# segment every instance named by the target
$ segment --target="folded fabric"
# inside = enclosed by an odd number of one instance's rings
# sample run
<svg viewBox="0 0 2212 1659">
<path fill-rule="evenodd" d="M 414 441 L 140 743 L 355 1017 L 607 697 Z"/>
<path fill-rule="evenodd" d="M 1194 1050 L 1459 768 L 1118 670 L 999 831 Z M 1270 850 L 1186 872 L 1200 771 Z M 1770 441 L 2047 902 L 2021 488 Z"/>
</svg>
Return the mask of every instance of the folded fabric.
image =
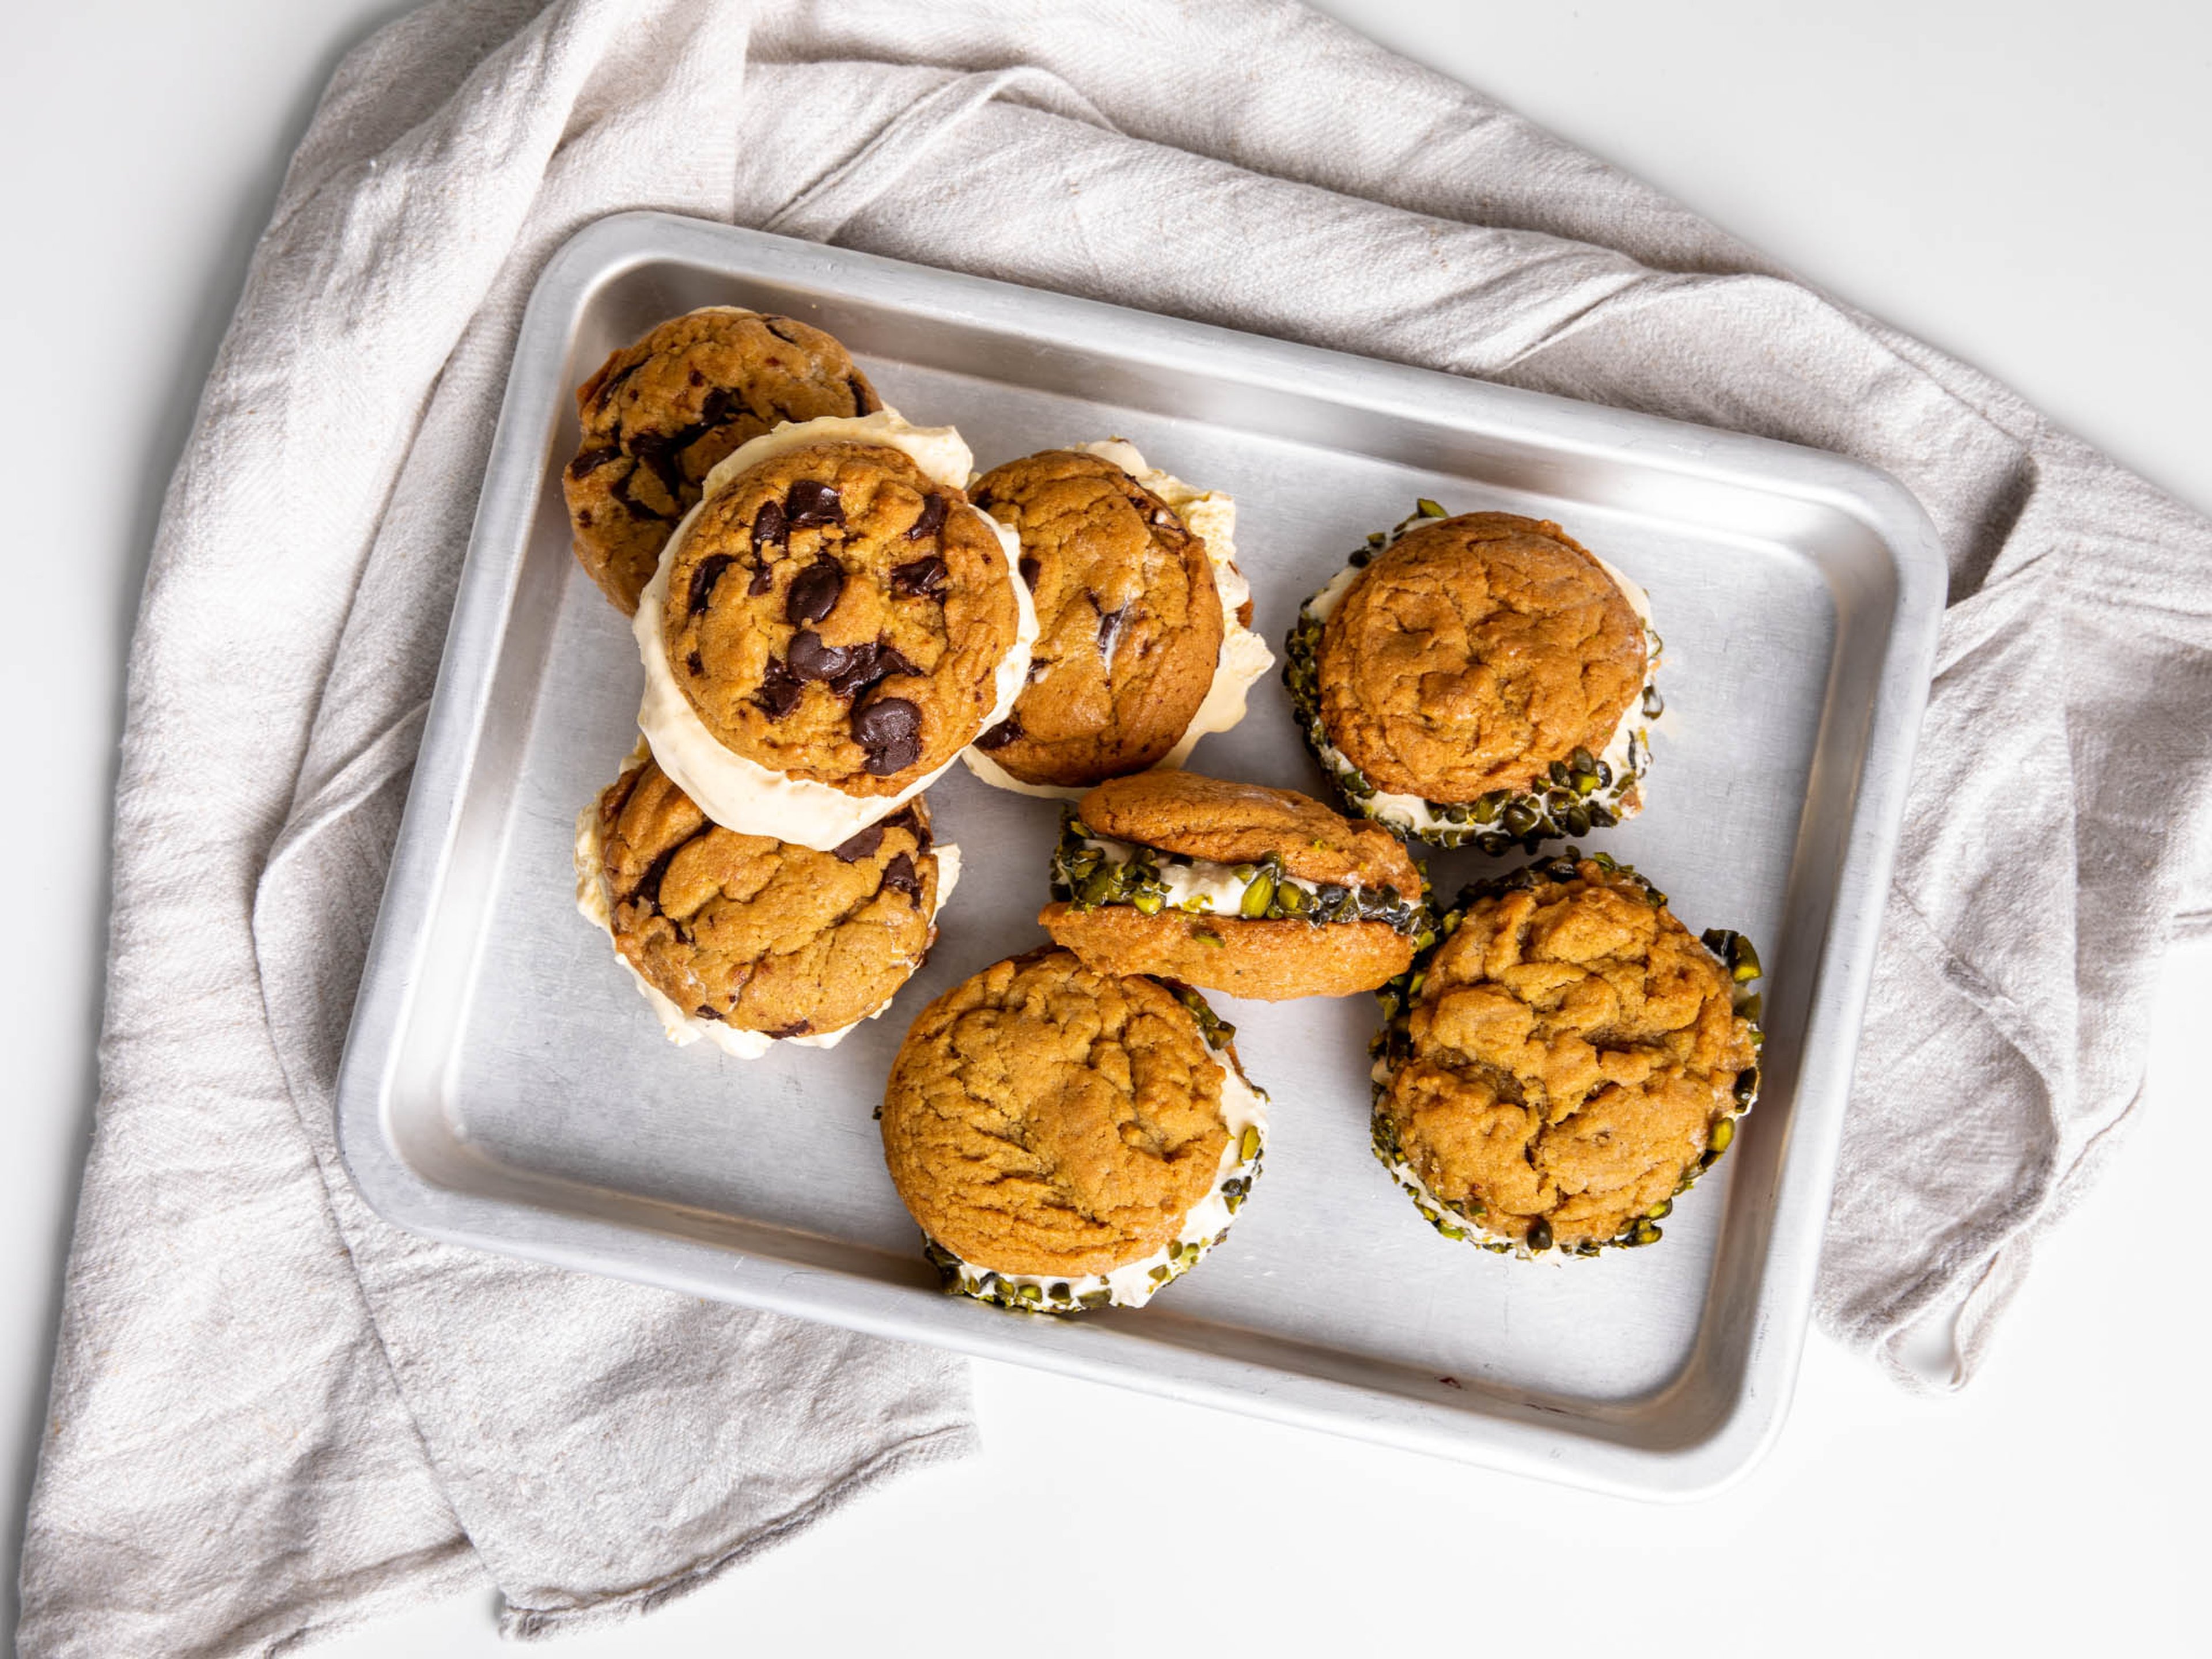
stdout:
<svg viewBox="0 0 2212 1659">
<path fill-rule="evenodd" d="M 331 1094 L 522 305 L 547 254 L 583 223 L 623 208 L 663 207 L 1449 371 L 1818 445 L 1887 467 L 1927 505 L 1949 551 L 1952 594 L 1854 1097 L 1819 1298 L 1826 1328 L 1911 1376 L 1963 1379 L 2046 1224 L 2093 1172 L 2141 1086 L 2148 981 L 2178 913 L 2212 913 L 2199 887 L 2212 762 L 2212 526 L 2069 438 L 1987 379 L 1822 296 L 1635 181 L 1299 6 L 1255 0 L 969 0 L 739 5 L 708 0 L 441 0 L 378 33 L 341 66 L 292 165 L 166 503 L 131 656 L 100 1110 L 70 1265 L 49 1429 L 26 1532 L 22 1653 L 259 1653 L 489 1574 L 513 1632 L 538 1635 L 677 1595 L 891 1473 L 970 1446 L 963 1373 L 937 1354 L 444 1247 L 391 1230 L 365 1210 L 334 1155 Z"/>
</svg>

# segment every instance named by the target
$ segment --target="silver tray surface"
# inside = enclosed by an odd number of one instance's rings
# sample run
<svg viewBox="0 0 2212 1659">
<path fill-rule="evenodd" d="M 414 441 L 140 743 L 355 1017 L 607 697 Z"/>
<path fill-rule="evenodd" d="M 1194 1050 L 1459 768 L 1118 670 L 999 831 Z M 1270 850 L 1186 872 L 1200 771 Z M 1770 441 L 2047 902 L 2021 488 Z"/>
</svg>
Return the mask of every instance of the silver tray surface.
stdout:
<svg viewBox="0 0 2212 1659">
<path fill-rule="evenodd" d="M 410 800 L 355 1013 L 337 1105 L 343 1154 L 365 1198 L 389 1221 L 439 1238 L 1264 1415 L 1604 1490 L 1658 1497 L 1706 1492 L 1748 1467 L 1780 1428 L 1801 1352 L 1868 980 L 1944 591 L 1943 559 L 1926 515 L 1887 474 L 1826 454 L 702 222 L 630 213 L 586 228 L 548 264 L 525 319 Z M 904 1027 L 927 999 L 999 957 L 1036 945 L 1055 805 L 986 788 L 957 766 L 930 793 L 939 833 L 968 860 L 934 953 L 890 1012 L 829 1052 L 793 1049 L 753 1063 L 671 1045 L 572 897 L 571 824 L 632 746 L 641 675 L 629 632 L 571 557 L 558 471 L 577 441 L 572 388 L 611 350 L 667 316 L 714 302 L 797 315 L 836 333 L 909 420 L 958 426 L 982 467 L 1051 445 L 1126 435 L 1158 466 L 1235 496 L 1258 629 L 1277 652 L 1300 601 L 1417 499 L 1552 518 L 1647 586 L 1667 647 L 1664 721 L 1643 817 L 1589 840 L 1647 872 L 1690 927 L 1730 927 L 1756 940 L 1766 966 L 1765 1091 L 1729 1156 L 1677 1206 L 1659 1246 L 1554 1265 L 1499 1259 L 1433 1233 L 1370 1154 L 1366 1043 L 1378 1016 L 1369 997 L 1267 1006 L 1215 997 L 1274 1109 L 1266 1169 L 1227 1243 L 1152 1307 L 1065 1320 L 1012 1315 L 941 1294 L 884 1170 L 872 1110 Z M 1193 769 L 1324 793 L 1273 676 L 1237 729 L 1202 740 Z M 1427 854 L 1438 895 L 1503 864 L 1469 852 Z"/>
</svg>

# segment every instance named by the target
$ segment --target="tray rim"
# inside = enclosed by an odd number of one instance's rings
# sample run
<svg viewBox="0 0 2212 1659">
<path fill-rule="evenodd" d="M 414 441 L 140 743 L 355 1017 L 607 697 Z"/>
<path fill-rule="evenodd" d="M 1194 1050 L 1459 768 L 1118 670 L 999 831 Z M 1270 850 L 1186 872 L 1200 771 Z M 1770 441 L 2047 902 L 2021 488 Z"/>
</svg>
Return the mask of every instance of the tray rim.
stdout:
<svg viewBox="0 0 2212 1659">
<path fill-rule="evenodd" d="M 525 309 L 412 781 L 340 1066 L 335 1109 L 342 1160 L 369 1207 L 395 1226 L 456 1243 L 1174 1397 L 1620 1495 L 1678 1499 L 1711 1493 L 1747 1473 L 1780 1432 L 1802 1357 L 1848 1093 L 1917 731 L 1935 657 L 1948 571 L 1932 521 L 1901 482 L 1864 462 L 1771 439 L 1750 436 L 673 214 L 625 211 L 586 225 L 548 259 Z M 1644 1447 L 1562 1427 L 1560 1409 L 1488 1395 L 1480 1408 L 1446 1409 L 1382 1390 L 1163 1344 L 1152 1370 L 1128 1366 L 1124 1346 L 1069 1321 L 1042 1342 L 1014 1318 L 931 1324 L 907 1288 L 434 1183 L 404 1159 L 388 1133 L 392 1075 L 446 864 L 457 834 L 539 499 L 546 423 L 568 391 L 561 376 L 569 324 L 599 288 L 639 264 L 672 260 L 768 281 L 836 282 L 872 301 L 1006 332 L 1012 300 L 1038 331 L 1059 317 L 1078 335 L 1110 320 L 1118 356 L 1188 371 L 1193 356 L 1236 354 L 1243 379 L 1281 381 L 1335 403 L 1386 410 L 1423 401 L 1459 429 L 1589 456 L 1633 451 L 1641 465 L 1741 484 L 1747 473 L 1789 479 L 1787 495 L 1855 519 L 1887 552 L 1897 586 L 1826 921 L 1791 1112 L 1735 1394 L 1707 1432 L 1678 1447 Z"/>
</svg>

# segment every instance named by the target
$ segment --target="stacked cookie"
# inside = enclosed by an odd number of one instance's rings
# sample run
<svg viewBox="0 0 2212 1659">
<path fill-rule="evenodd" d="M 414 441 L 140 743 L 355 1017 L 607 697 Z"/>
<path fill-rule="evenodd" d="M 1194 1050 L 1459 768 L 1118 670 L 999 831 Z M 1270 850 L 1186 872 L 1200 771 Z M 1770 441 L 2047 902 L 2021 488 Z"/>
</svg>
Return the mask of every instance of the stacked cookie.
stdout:
<svg viewBox="0 0 2212 1659">
<path fill-rule="evenodd" d="M 924 958 L 959 874 L 958 848 L 935 842 L 926 792 L 957 758 L 988 785 L 1063 803 L 1041 924 L 1054 943 L 986 968 L 921 1010 L 897 1054 L 879 1111 L 888 1170 L 949 1290 L 1012 1309 L 1066 1313 L 1143 1304 L 1222 1242 L 1262 1164 L 1267 1102 L 1201 989 L 1267 1001 L 1376 991 L 1385 1018 L 1373 1050 L 1376 1154 L 1439 1231 L 1516 1255 L 1574 1255 L 1656 1241 L 1673 1197 L 1726 1147 L 1757 1086 L 1756 956 L 1734 934 L 1692 939 L 1648 883 L 1605 856 L 1556 858 L 1472 887 L 1441 914 L 1400 836 L 1493 854 L 1608 828 L 1643 808 L 1660 646 L 1642 590 L 1551 523 L 1436 506 L 1372 538 L 1297 615 L 1284 667 L 1295 717 L 1345 811 L 1296 792 L 1182 771 L 1199 739 L 1236 725 L 1274 659 L 1256 634 L 1229 497 L 1184 483 L 1116 439 L 1040 452 L 977 475 L 957 432 L 908 424 L 830 336 L 790 319 L 718 307 L 675 319 L 614 356 L 578 392 L 581 446 L 563 475 L 578 560 L 631 622 L 644 672 L 638 750 L 577 823 L 578 897 L 672 1037 L 754 1059 L 784 1043 L 824 1048 L 887 1007 Z"/>
</svg>

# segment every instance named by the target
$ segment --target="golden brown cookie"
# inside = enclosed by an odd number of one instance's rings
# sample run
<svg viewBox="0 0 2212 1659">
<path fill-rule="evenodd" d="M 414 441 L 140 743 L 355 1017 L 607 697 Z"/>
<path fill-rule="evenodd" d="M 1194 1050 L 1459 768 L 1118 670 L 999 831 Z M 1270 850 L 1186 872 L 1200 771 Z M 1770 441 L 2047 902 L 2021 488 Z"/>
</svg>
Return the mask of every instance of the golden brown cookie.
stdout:
<svg viewBox="0 0 2212 1659">
<path fill-rule="evenodd" d="M 1047 949 L 994 964 L 936 999 L 914 1022 L 891 1070 L 879 1119 L 893 1184 L 924 1231 L 949 1289 L 1014 1306 L 1068 1313 L 1110 1303 L 1139 1306 L 1219 1242 L 1258 1169 L 1264 1131 L 1262 1103 L 1237 1071 L 1229 1034 L 1197 996 L 1146 978 L 1099 975 L 1066 951 Z"/>
<path fill-rule="evenodd" d="M 1087 793 L 1067 816 L 1052 868 L 1052 899 L 1038 917 L 1051 936 L 1099 972 L 1157 974 L 1249 999 L 1273 1000 L 1371 990 L 1405 970 L 1429 925 L 1422 876 L 1395 837 L 1375 827 L 1353 823 L 1297 793 L 1164 770 L 1109 781 Z"/>
<path fill-rule="evenodd" d="M 1473 840 L 1489 852 L 1608 826 L 1638 810 L 1649 743 L 1639 721 L 1659 710 L 1648 681 L 1656 658 L 1641 593 L 1553 523 L 1495 513 L 1448 517 L 1425 501 L 1421 513 L 1370 549 L 1304 607 L 1290 638 L 1285 675 L 1311 746 L 1355 811 L 1449 846 Z"/>
<path fill-rule="evenodd" d="M 860 797 L 897 798 L 946 763 L 981 730 L 999 702 L 999 672 L 1022 635 L 1015 574 L 995 531 L 957 489 L 935 480 L 902 449 L 833 439 L 785 449 L 715 487 L 670 554 L 659 623 L 666 669 L 712 742 L 770 773 Z"/>
<path fill-rule="evenodd" d="M 1642 877 L 1602 856 L 1554 859 L 1470 890 L 1438 924 L 1442 940 L 1382 997 L 1387 1024 L 1378 1046 L 1376 1152 L 1438 1231 L 1504 1252 L 1590 1255 L 1605 1246 L 1656 1243 L 1675 1197 L 1733 1141 L 1735 1118 L 1753 1103 L 1758 1085 L 1758 999 L 1741 993 L 1760 968 L 1747 943 L 1730 933 L 1692 937 Z"/>
<path fill-rule="evenodd" d="M 1028 682 L 1011 714 L 977 738 L 977 747 L 1018 781 L 1035 784 L 1079 786 L 1152 766 L 1176 747 L 1206 697 L 1218 665 L 1224 619 L 1206 545 L 1170 507 L 1114 461 L 1079 450 L 1049 450 L 995 468 L 973 487 L 974 501 L 1017 532 L 1040 624 Z"/>
<path fill-rule="evenodd" d="M 623 961 L 684 1020 L 777 1039 L 820 1037 L 878 1012 L 923 961 L 933 939 L 943 873 L 921 799 L 833 851 L 817 851 L 717 827 L 648 759 L 632 765 L 602 795 L 580 842 L 580 877 L 597 879 L 601 921 Z"/>
<path fill-rule="evenodd" d="M 786 421 L 866 414 L 881 407 L 878 395 L 838 340 L 796 319 L 718 306 L 663 322 L 636 343 L 615 352 L 577 392 L 580 436 L 578 453 L 563 471 L 563 487 L 578 560 L 614 604 L 631 614 L 671 532 L 700 496 L 706 473 L 738 446 Z"/>
</svg>

